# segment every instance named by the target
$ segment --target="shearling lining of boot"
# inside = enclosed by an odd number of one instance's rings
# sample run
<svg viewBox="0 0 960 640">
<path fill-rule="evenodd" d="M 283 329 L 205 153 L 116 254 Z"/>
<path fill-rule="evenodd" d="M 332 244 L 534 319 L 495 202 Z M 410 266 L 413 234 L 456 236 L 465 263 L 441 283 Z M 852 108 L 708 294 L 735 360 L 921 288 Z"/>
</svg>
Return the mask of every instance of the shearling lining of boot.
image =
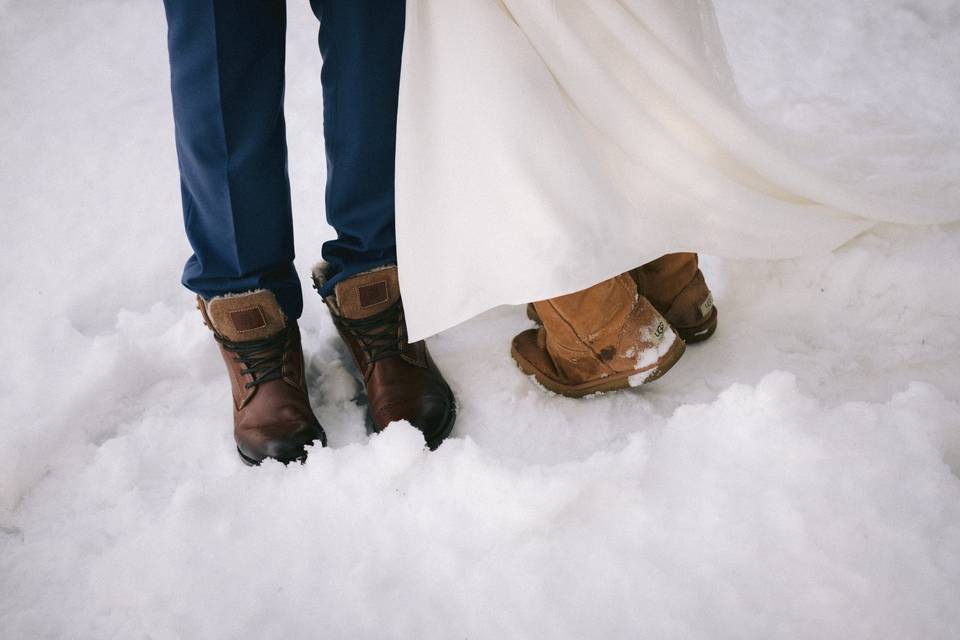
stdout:
<svg viewBox="0 0 960 640">
<path fill-rule="evenodd" d="M 327 282 L 327 273 L 330 267 L 329 263 L 325 261 L 320 261 L 313 266 L 311 270 L 311 276 L 315 289 L 319 290 Z"/>
<path fill-rule="evenodd" d="M 287 317 L 279 303 L 274 292 L 265 288 L 261 288 L 257 289 L 253 289 L 243 292 L 229 292 L 219 296 L 215 296 L 208 299 L 204 299 L 204 304 L 208 306 L 213 302 L 217 300 L 241 297 L 262 292 L 266 292 L 271 294 L 277 302 L 277 306 L 284 322 L 287 322 Z"/>
<path fill-rule="evenodd" d="M 314 265 L 311 271 L 311 277 L 314 283 L 314 287 L 318 292 L 326 283 L 329 277 L 328 275 L 331 265 L 327 262 L 322 260 Z M 354 277 L 392 268 L 396 268 L 397 265 L 392 264 L 388 264 L 375 267 L 366 271 L 360 272 L 350 277 Z"/>
</svg>

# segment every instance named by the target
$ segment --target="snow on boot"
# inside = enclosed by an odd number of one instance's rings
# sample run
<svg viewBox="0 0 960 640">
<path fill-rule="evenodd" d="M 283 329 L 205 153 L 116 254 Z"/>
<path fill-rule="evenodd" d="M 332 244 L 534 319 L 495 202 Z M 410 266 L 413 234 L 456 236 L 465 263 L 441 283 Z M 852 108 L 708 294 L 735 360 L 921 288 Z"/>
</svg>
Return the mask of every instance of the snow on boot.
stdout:
<svg viewBox="0 0 960 640">
<path fill-rule="evenodd" d="M 422 432 L 428 446 L 433 449 L 439 446 L 452 430 L 456 417 L 456 408 L 453 393 L 432 359 L 424 341 L 408 343 L 397 270 L 394 265 L 375 269 L 346 279 L 336 284 L 333 294 L 324 298 L 340 335 L 349 348 L 362 378 L 367 393 L 369 414 L 374 430 L 381 431 L 392 422 L 405 419 Z M 314 271 L 315 286 L 319 291 L 326 278 L 325 265 L 321 264 Z"/>
<path fill-rule="evenodd" d="M 684 352 L 685 345 L 662 316 L 637 290 L 636 284 L 627 273 L 580 292 L 533 303 L 543 326 L 522 332 L 514 338 L 511 353 L 521 370 L 534 378 L 547 389 L 565 396 L 580 397 L 595 393 L 639 386 L 659 378 L 677 362 Z"/>
<path fill-rule="evenodd" d="M 318 441 L 325 446 L 326 437 L 310 405 L 306 384 L 300 334 L 297 323 L 286 319 L 273 293 L 267 290 L 258 290 L 249 293 L 216 297 L 206 302 L 198 296 L 197 305 L 208 328 L 213 331 L 229 374 L 234 404 L 234 436 L 241 459 L 248 465 L 256 465 L 268 457 L 285 463 L 306 458 L 305 446 Z"/>
<path fill-rule="evenodd" d="M 689 344 L 703 341 L 712 336 L 717 327 L 718 312 L 711 292 L 698 265 L 698 255 L 694 253 L 671 253 L 663 256 L 631 271 L 630 275 L 634 278 L 639 290 L 670 323 L 684 341 Z"/>
</svg>

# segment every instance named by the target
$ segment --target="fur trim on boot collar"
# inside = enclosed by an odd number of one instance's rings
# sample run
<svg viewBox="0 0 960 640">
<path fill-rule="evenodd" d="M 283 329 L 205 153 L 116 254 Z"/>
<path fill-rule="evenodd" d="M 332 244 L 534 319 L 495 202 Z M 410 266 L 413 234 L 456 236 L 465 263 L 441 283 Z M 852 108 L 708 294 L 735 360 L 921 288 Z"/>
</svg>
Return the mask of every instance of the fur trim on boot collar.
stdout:
<svg viewBox="0 0 960 640">
<path fill-rule="evenodd" d="M 204 299 L 200 296 L 197 297 L 203 301 L 206 306 L 209 306 L 214 301 L 247 296 L 262 293 L 269 293 L 275 301 L 282 317 L 286 321 L 287 317 L 279 303 L 275 293 L 269 289 L 261 288 L 241 292 L 231 292 L 225 293 L 219 296 L 215 296 L 208 299 Z"/>
<path fill-rule="evenodd" d="M 246 292 L 236 293 L 228 293 L 205 300 L 197 295 L 197 306 L 200 311 L 205 325 L 217 334 L 235 342 L 263 339 L 275 334 L 288 326 L 288 319 L 279 304 L 275 294 L 267 289 L 257 289 Z"/>
<path fill-rule="evenodd" d="M 331 265 L 325 261 L 320 261 L 314 265 L 311 271 L 311 276 L 313 283 L 314 289 L 319 293 L 322 288 L 330 278 Z M 354 277 L 392 268 L 396 268 L 396 265 L 388 264 L 372 268 L 363 272 L 358 273 L 350 277 Z"/>
<path fill-rule="evenodd" d="M 328 279 L 328 273 L 331 267 L 329 263 L 325 261 L 320 261 L 313 266 L 311 270 L 311 275 L 313 283 L 315 289 L 319 292 Z"/>
</svg>

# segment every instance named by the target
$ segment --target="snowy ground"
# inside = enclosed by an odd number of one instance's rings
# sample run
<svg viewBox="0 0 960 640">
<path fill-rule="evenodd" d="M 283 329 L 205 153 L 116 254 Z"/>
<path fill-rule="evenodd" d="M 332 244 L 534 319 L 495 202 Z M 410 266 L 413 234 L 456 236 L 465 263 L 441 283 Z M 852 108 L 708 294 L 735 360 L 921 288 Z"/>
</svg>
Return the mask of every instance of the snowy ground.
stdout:
<svg viewBox="0 0 960 640">
<path fill-rule="evenodd" d="M 0 403 L 0 638 L 148 638 L 325 637 L 348 638 L 958 638 L 960 630 L 960 225 L 923 229 L 881 227 L 833 254 L 777 264 L 704 260 L 721 312 L 721 329 L 711 342 L 690 350 L 672 374 L 645 390 L 580 401 L 550 397 L 529 383 L 508 359 L 508 340 L 528 325 L 520 308 L 499 309 L 432 340 L 431 347 L 463 405 L 454 438 L 434 453 L 423 452 L 417 432 L 401 425 L 368 439 L 342 349 L 318 298 L 308 295 L 303 323 L 313 401 L 332 443 L 303 466 L 243 468 L 231 443 L 228 386 L 212 341 L 177 278 L 188 248 L 181 232 L 162 11 L 160 2 L 0 0 L 0 213 L 4 351 Z M 741 88 L 762 118 L 804 129 L 857 131 L 880 161 L 909 145 L 931 144 L 931 173 L 960 167 L 960 5 L 954 0 L 717 0 Z M 291 2 L 288 110 L 300 266 L 305 274 L 329 231 L 321 224 L 323 175 L 315 24 L 304 2 Z"/>
</svg>

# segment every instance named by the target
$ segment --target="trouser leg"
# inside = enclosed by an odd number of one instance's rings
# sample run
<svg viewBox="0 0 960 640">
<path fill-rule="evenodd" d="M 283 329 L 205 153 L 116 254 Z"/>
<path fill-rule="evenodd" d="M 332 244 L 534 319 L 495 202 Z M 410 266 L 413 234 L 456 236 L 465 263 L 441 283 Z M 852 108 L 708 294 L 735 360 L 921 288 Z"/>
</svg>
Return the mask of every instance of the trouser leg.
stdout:
<svg viewBox="0 0 960 640">
<path fill-rule="evenodd" d="M 294 250 L 283 109 L 286 14 L 285 0 L 165 0 L 176 138 L 186 233 L 194 252 L 184 267 L 182 283 L 205 298 L 260 288 L 273 290 L 288 317 L 298 318 L 302 309 L 301 288 L 293 267 Z"/>
<path fill-rule="evenodd" d="M 323 257 L 330 265 L 330 277 L 321 293 L 327 296 L 339 280 L 376 267 L 396 262 L 394 190 L 397 108 L 405 16 L 405 0 L 310 0 L 314 10 L 321 22 L 319 40 L 324 62 L 321 75 L 324 97 L 324 132 L 328 167 L 326 197 L 327 220 L 337 233 L 337 238 L 324 244 Z"/>
</svg>

